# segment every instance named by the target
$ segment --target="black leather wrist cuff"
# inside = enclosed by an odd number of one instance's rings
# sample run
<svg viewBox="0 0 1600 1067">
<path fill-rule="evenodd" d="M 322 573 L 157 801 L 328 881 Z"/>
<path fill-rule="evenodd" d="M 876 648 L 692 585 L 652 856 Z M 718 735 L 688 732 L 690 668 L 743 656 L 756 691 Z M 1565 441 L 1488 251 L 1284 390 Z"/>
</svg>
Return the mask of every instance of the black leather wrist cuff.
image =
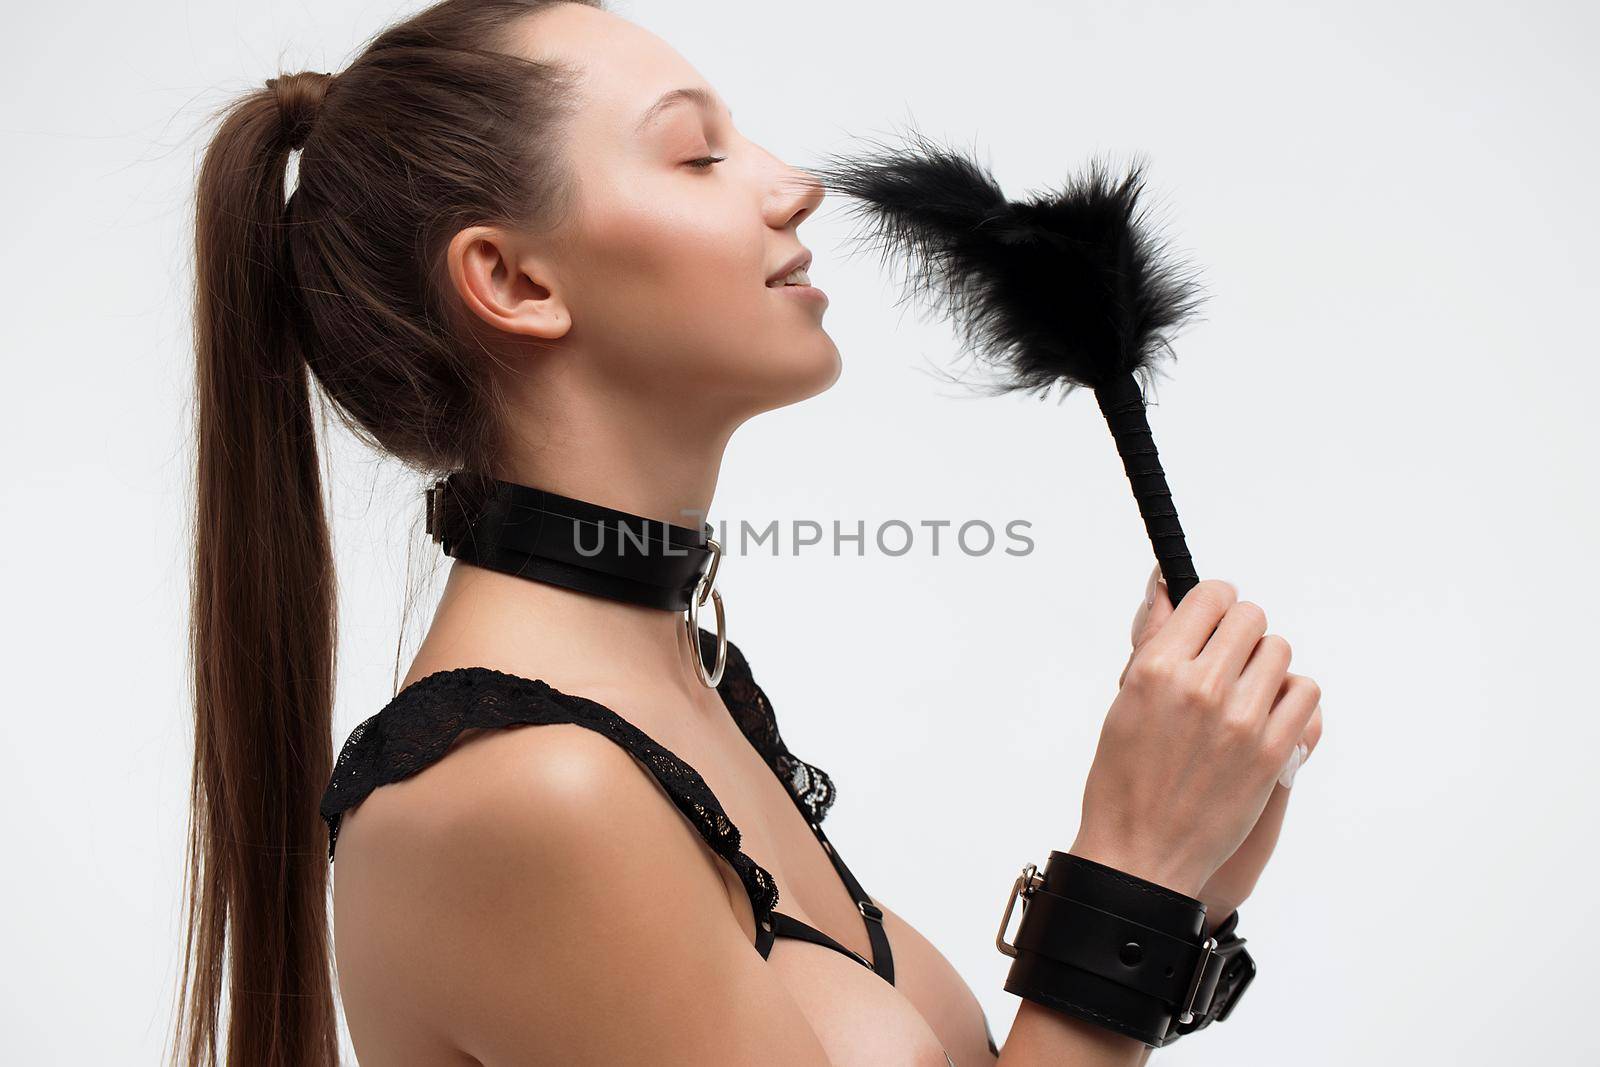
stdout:
<svg viewBox="0 0 1600 1067">
<path fill-rule="evenodd" d="M 1205 908 L 1201 901 L 1117 869 L 1071 854 L 1053 850 L 1041 875 L 1029 864 L 1014 888 L 996 944 L 1014 958 L 1004 989 L 1014 994 L 1160 1047 L 1228 1015 L 1254 976 L 1255 964 L 1234 932 L 1239 914 L 1235 911 L 1208 937 L 1204 936 Z M 1020 895 L 1025 904 L 1013 946 L 1003 940 L 1013 901 Z"/>
</svg>

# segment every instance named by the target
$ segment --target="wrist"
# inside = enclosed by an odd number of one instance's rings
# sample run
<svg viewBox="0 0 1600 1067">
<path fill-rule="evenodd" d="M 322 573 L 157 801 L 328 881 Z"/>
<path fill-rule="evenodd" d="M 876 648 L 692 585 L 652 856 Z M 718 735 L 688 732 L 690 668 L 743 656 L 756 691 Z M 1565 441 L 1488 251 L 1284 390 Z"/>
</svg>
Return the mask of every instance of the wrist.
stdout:
<svg viewBox="0 0 1600 1067">
<path fill-rule="evenodd" d="M 1180 865 L 1164 858 L 1141 855 L 1132 849 L 1111 847 L 1081 832 L 1069 849 L 1069 853 L 1114 868 L 1193 898 L 1200 899 L 1200 892 L 1206 881 L 1205 877 L 1184 871 Z"/>
<path fill-rule="evenodd" d="M 1004 989 L 1041 1005 L 1160 1048 L 1227 1015 L 1255 972 L 1242 938 L 1233 936 L 1238 913 L 1223 917 L 1215 937 L 1202 930 L 1207 917 L 1202 899 L 1128 869 L 1133 867 L 1189 885 L 1160 867 L 1129 860 L 1130 852 L 1084 848 L 1124 864 L 1120 867 L 1086 855 L 1053 850 L 1042 872 L 1031 862 L 1023 868 L 1002 915 L 997 947 L 1013 959 Z M 1015 902 L 1025 905 L 1013 944 L 1003 939 Z"/>
<path fill-rule="evenodd" d="M 1202 892 L 1196 895 L 1205 906 L 1206 912 L 1203 933 L 1208 936 L 1214 932 L 1227 918 L 1238 910 L 1238 904 L 1225 899 L 1209 896 Z"/>
</svg>

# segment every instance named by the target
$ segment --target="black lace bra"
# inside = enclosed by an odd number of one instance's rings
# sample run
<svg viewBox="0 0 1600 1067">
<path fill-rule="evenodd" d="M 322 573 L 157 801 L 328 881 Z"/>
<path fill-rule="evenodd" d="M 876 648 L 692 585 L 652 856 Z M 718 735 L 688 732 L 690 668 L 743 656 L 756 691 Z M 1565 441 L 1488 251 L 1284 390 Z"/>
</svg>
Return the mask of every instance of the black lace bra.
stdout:
<svg viewBox="0 0 1600 1067">
<path fill-rule="evenodd" d="M 823 932 L 776 909 L 779 893 L 772 875 L 741 851 L 741 835 L 699 772 L 605 705 L 557 690 L 545 682 L 475 665 L 437 672 L 406 686 L 386 706 L 353 729 L 339 755 L 319 809 L 329 828 L 329 859 L 333 860 L 342 816 L 379 787 L 412 776 L 443 757 L 457 738 L 468 729 L 569 722 L 595 730 L 622 746 L 648 768 L 714 851 L 733 867 L 750 897 L 756 924 L 755 947 L 765 959 L 778 936 L 810 941 L 846 955 L 894 984 L 893 959 L 881 912 L 849 870 L 820 826 L 836 798 L 835 784 L 823 770 L 791 754 L 780 735 L 772 708 L 736 644 L 728 641 L 726 669 L 717 690 L 737 725 L 782 783 L 821 844 L 862 915 L 874 956 L 870 961 Z M 715 635 L 701 628 L 702 655 L 715 656 Z M 999 1053 L 985 1019 L 990 1052 Z"/>
</svg>

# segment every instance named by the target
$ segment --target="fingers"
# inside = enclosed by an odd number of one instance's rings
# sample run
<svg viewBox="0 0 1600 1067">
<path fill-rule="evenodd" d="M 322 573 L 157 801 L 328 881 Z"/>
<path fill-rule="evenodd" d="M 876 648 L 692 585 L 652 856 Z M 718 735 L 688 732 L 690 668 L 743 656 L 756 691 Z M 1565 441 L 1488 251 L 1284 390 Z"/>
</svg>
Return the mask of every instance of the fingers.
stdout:
<svg viewBox="0 0 1600 1067">
<path fill-rule="evenodd" d="M 1303 744 L 1297 743 L 1293 749 L 1278 777 L 1277 784 L 1280 788 L 1274 791 L 1274 796 L 1281 792 L 1286 793 L 1292 786 L 1300 768 L 1304 762 L 1305 748 Z"/>
<path fill-rule="evenodd" d="M 1298 772 L 1309 758 L 1310 752 L 1321 735 L 1321 706 L 1319 702 L 1312 712 L 1305 729 L 1287 761 L 1278 781 L 1282 789 L 1273 791 L 1287 793 L 1293 784 Z"/>
<path fill-rule="evenodd" d="M 1236 601 L 1226 612 L 1198 659 L 1228 683 L 1239 677 L 1256 645 L 1266 632 L 1267 620 L 1264 610 L 1251 601 Z"/>
<path fill-rule="evenodd" d="M 1197 657 L 1228 610 L 1237 600 L 1237 591 L 1231 583 L 1208 578 L 1194 586 L 1151 638 L 1146 646 L 1153 656 L 1189 661 Z"/>
<path fill-rule="evenodd" d="M 1321 734 L 1320 708 L 1321 692 L 1319 684 L 1306 675 L 1288 674 L 1282 683 L 1281 693 L 1267 718 L 1265 748 L 1268 758 L 1277 761 L 1280 766 L 1288 761 L 1297 745 L 1305 741 L 1307 754 Z M 1314 719 L 1316 737 L 1307 740 Z M 1300 763 L 1306 760 L 1303 754 Z"/>
<path fill-rule="evenodd" d="M 1292 658 L 1292 649 L 1284 638 L 1276 634 L 1266 634 L 1257 641 L 1239 677 L 1234 696 L 1240 714 L 1247 714 L 1254 718 L 1263 719 L 1267 717 L 1284 686 L 1287 670 Z"/>
<path fill-rule="evenodd" d="M 1306 748 L 1306 760 L 1315 748 L 1322 736 L 1323 724 L 1322 708 L 1319 701 L 1310 718 L 1301 737 L 1301 742 Z"/>
<path fill-rule="evenodd" d="M 1165 583 L 1161 577 L 1159 564 L 1156 564 L 1147 581 L 1144 598 L 1135 614 L 1130 633 L 1131 644 L 1136 652 L 1162 626 L 1173 611 Z"/>
<path fill-rule="evenodd" d="M 1147 579 L 1144 598 L 1135 613 L 1130 630 L 1132 651 L 1119 676 L 1117 685 L 1121 689 L 1134 658 L 1142 647 L 1170 616 L 1173 610 L 1162 579 L 1158 562 Z"/>
<path fill-rule="evenodd" d="M 1130 643 L 1136 650 L 1140 643 L 1140 639 L 1144 632 L 1152 601 L 1154 586 L 1158 572 L 1154 569 L 1147 579 L 1144 596 L 1134 614 L 1130 627 Z"/>
</svg>

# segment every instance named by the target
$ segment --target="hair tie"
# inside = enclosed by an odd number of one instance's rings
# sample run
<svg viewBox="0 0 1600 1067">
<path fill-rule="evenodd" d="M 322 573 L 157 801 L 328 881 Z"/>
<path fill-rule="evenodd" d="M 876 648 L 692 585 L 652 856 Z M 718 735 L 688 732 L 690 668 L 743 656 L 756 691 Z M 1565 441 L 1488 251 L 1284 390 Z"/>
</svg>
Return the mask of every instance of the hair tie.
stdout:
<svg viewBox="0 0 1600 1067">
<path fill-rule="evenodd" d="M 286 141 L 291 149 L 299 149 L 304 145 L 335 77 L 332 73 L 309 71 L 278 76 L 267 80 L 266 87 L 273 92 L 278 107 Z"/>
</svg>

